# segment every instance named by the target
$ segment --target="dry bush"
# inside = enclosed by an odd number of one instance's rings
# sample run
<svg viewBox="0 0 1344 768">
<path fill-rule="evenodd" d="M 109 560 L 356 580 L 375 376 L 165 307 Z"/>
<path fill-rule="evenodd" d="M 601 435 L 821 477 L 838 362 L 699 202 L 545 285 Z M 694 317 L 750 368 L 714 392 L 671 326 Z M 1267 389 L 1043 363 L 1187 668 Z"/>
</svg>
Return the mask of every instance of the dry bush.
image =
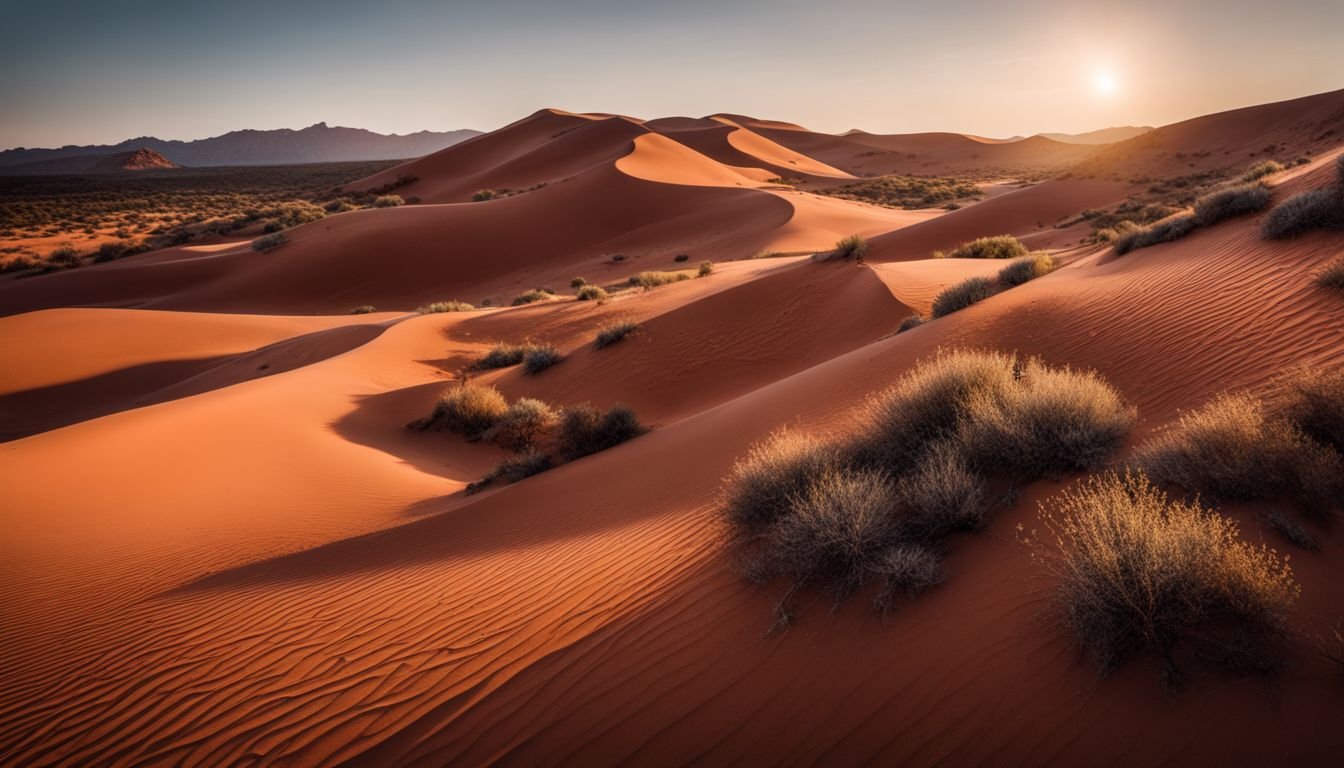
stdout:
<svg viewBox="0 0 1344 768">
<path fill-rule="evenodd" d="M 644 271 L 630 277 L 628 283 L 632 286 L 648 289 L 668 284 L 692 279 L 688 272 L 672 271 Z"/>
<path fill-rule="evenodd" d="M 429 417 L 412 425 L 420 429 L 439 428 L 462 433 L 470 439 L 478 439 L 498 423 L 508 410 L 507 402 L 501 393 L 492 386 L 466 382 L 451 387 L 442 394 Z"/>
<path fill-rule="evenodd" d="M 869 252 L 869 246 L 866 240 L 857 234 L 853 234 L 843 238 L 836 242 L 832 257 L 836 259 L 862 259 Z"/>
<path fill-rule="evenodd" d="M 982 526 L 989 511 L 984 478 L 972 471 L 957 445 L 948 440 L 930 445 L 913 470 L 902 478 L 897 486 L 897 498 L 905 513 L 898 521 L 902 540 L 934 545 L 953 532 L 976 530 Z"/>
<path fill-rule="evenodd" d="M 1053 257 L 1045 253 L 1039 253 L 1030 256 L 1017 259 L 999 271 L 997 278 L 999 283 L 1005 286 L 1014 287 L 1054 271 L 1059 266 Z"/>
<path fill-rule="evenodd" d="M 579 287 L 576 293 L 576 299 L 582 301 L 605 301 L 608 297 L 608 293 L 603 288 L 593 285 L 584 285 Z"/>
<path fill-rule="evenodd" d="M 276 232 L 263 235 L 251 241 L 251 250 L 258 252 L 267 252 L 283 245 L 289 242 L 287 236 L 282 232 Z"/>
<path fill-rule="evenodd" d="M 473 194 L 472 199 L 473 202 L 478 202 L 487 201 L 493 199 L 496 195 L 495 191 L 488 189 L 482 189 Z"/>
<path fill-rule="evenodd" d="M 1202 226 L 1210 226 L 1230 218 L 1262 210 L 1267 207 L 1272 198 L 1272 190 L 1263 182 L 1256 182 L 1239 185 L 1207 194 L 1197 199 L 1194 205 L 1195 221 Z"/>
<path fill-rule="evenodd" d="M 416 312 L 420 314 L 427 314 L 470 311 L 476 308 L 470 303 L 454 300 L 434 302 L 417 307 Z"/>
<path fill-rule="evenodd" d="M 703 278 L 712 274 L 714 267 L 713 263 L 710 261 L 702 261 L 699 265 L 697 271 L 697 277 Z"/>
<path fill-rule="evenodd" d="M 569 460 L 577 459 L 618 445 L 648 431 L 638 420 L 633 411 L 627 407 L 618 404 L 605 413 L 585 404 L 568 409 L 564 412 L 559 429 L 559 444 L 561 453 Z"/>
<path fill-rule="evenodd" d="M 1311 368 L 1301 368 L 1283 375 L 1274 382 L 1275 397 L 1272 410 L 1314 441 L 1329 446 L 1344 454 L 1344 369 L 1329 371 Z"/>
<path fill-rule="evenodd" d="M 575 289 L 579 289 L 588 284 L 585 278 L 581 277 L 572 278 L 569 284 L 571 288 Z"/>
<path fill-rule="evenodd" d="M 1278 162 L 1273 160 L 1267 160 L 1251 166 L 1240 178 L 1244 182 L 1254 182 L 1266 177 L 1280 172 L 1284 170 L 1284 166 Z"/>
<path fill-rule="evenodd" d="M 537 450 L 529 449 L 504 460 L 480 480 L 467 485 L 464 492 L 468 495 L 478 493 L 498 479 L 511 484 L 554 468 L 554 464 L 550 456 Z"/>
<path fill-rule="evenodd" d="M 373 201 L 372 206 L 378 208 L 396 207 L 404 205 L 406 201 L 399 195 L 392 194 L 390 195 L 383 195 L 378 197 Z"/>
<path fill-rule="evenodd" d="M 1131 462 L 1159 485 L 1178 488 L 1212 502 L 1293 500 L 1304 513 L 1323 517 L 1338 507 L 1344 486 L 1344 464 L 1335 450 L 1314 442 L 1287 420 L 1268 413 L 1262 401 L 1245 394 L 1223 394 L 1199 410 L 1184 415 L 1176 424 L 1138 448 Z"/>
<path fill-rule="evenodd" d="M 512 450 L 522 451 L 532 448 L 538 438 L 558 422 L 559 414 L 548 404 L 538 399 L 523 397 L 511 404 L 485 436 Z"/>
<path fill-rule="evenodd" d="M 923 324 L 925 321 L 922 317 L 916 314 L 912 314 L 903 319 L 898 328 L 897 333 L 902 333 Z"/>
<path fill-rule="evenodd" d="M 1309 190 L 1292 196 L 1275 207 L 1265 219 L 1262 228 L 1262 235 L 1269 239 L 1282 239 L 1294 237 L 1310 231 L 1344 229 L 1344 186 Z"/>
<path fill-rule="evenodd" d="M 1334 258 L 1328 262 L 1316 276 L 1316 283 L 1321 286 L 1344 291 L 1344 256 Z"/>
<path fill-rule="evenodd" d="M 538 302 L 550 300 L 553 295 L 551 292 L 539 288 L 530 290 L 521 294 L 513 299 L 510 306 L 520 306 Z"/>
<path fill-rule="evenodd" d="M 628 320 L 614 321 L 603 326 L 599 329 L 595 337 L 595 348 L 600 349 L 622 340 L 637 330 L 639 326 L 636 322 Z"/>
<path fill-rule="evenodd" d="M 353 308 L 350 310 L 350 314 L 358 315 L 361 314 L 368 314 L 376 312 L 376 308 L 372 305 L 362 305 Z"/>
<path fill-rule="evenodd" d="M 1164 663 L 1164 675 L 1169 684 L 1179 681 L 1178 663 L 1189 649 L 1195 658 L 1242 672 L 1272 670 L 1280 664 L 1289 613 L 1300 592 L 1288 565 L 1271 550 L 1242 541 L 1234 522 L 1192 503 L 1171 501 L 1142 475 L 1094 477 L 1060 497 L 1045 514 L 1045 522 L 1057 541 L 1055 552 L 1038 552 L 1058 580 L 1065 625 L 1104 672 L 1141 653 L 1155 653 Z"/>
<path fill-rule="evenodd" d="M 969 278 L 961 282 L 948 287 L 938 294 L 932 305 L 931 317 L 936 319 L 960 310 L 979 302 L 995 294 L 994 283 L 990 278 L 976 276 Z"/>
<path fill-rule="evenodd" d="M 961 245 L 944 255 L 945 258 L 969 258 L 1012 259 L 1028 255 L 1028 248 L 1016 238 L 1009 235 L 999 235 L 979 238 Z"/>
<path fill-rule="evenodd" d="M 1194 214 L 1180 214 L 1132 231 L 1120 237 L 1114 244 L 1116 254 L 1124 254 L 1133 250 L 1179 239 L 1193 231 L 1199 225 Z"/>
<path fill-rule="evenodd" d="M 784 431 L 776 433 L 769 439 L 752 447 L 746 456 L 735 463 L 726 482 L 724 500 L 725 517 L 736 533 L 752 536 L 779 519 L 788 511 L 791 498 L 799 496 L 820 474 L 839 465 L 839 454 L 834 446 L 800 433 Z"/>
<path fill-rule="evenodd" d="M 561 361 L 563 357 L 557 348 L 552 345 L 537 345 L 528 350 L 523 359 L 523 371 L 528 374 L 536 374 L 548 368 Z"/>
<path fill-rule="evenodd" d="M 529 342 L 520 344 L 502 342 L 495 345 L 479 360 L 472 367 L 477 370 L 487 370 L 507 367 L 521 363 L 529 352 L 538 346 Z"/>
</svg>

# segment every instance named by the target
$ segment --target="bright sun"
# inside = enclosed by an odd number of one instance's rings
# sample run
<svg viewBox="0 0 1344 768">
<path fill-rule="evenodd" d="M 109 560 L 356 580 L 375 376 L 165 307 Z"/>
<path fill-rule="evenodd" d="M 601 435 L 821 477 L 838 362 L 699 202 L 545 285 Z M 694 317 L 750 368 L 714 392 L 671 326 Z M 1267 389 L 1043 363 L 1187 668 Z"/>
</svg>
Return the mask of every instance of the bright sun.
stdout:
<svg viewBox="0 0 1344 768">
<path fill-rule="evenodd" d="M 1095 92 L 1102 95 L 1108 95 L 1114 93 L 1118 88 L 1118 82 L 1115 76 L 1111 71 L 1105 70 L 1098 70 L 1092 74 L 1092 86 Z"/>
</svg>

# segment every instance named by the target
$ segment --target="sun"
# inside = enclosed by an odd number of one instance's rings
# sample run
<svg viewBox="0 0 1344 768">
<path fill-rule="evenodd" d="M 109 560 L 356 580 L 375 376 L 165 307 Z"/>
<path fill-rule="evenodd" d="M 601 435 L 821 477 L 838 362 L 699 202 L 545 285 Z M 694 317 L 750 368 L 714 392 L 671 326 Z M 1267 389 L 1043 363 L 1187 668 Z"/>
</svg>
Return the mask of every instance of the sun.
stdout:
<svg viewBox="0 0 1344 768">
<path fill-rule="evenodd" d="M 1109 70 L 1102 69 L 1094 72 L 1091 79 L 1091 82 L 1094 92 L 1100 95 L 1109 95 L 1115 93 L 1119 87 L 1119 83 L 1114 73 Z"/>
</svg>

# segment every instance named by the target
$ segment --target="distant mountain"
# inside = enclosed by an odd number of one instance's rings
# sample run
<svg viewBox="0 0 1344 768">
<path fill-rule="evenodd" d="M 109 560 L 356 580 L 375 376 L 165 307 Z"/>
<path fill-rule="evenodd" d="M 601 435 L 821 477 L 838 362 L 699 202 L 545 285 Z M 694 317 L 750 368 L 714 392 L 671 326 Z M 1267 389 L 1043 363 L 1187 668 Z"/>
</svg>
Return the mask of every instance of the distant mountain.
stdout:
<svg viewBox="0 0 1344 768">
<path fill-rule="evenodd" d="M 57 159 L 91 155 L 112 155 L 145 149 L 152 150 L 173 163 L 185 166 L 273 165 L 348 161 L 408 159 L 432 153 L 480 134 L 468 129 L 443 132 L 423 131 L 405 135 L 385 135 L 362 129 L 330 126 L 319 123 L 303 129 L 251 130 L 235 131 L 216 137 L 190 141 L 166 140 L 150 137 L 130 139 L 115 145 L 66 146 L 56 149 L 38 149 L 18 148 L 0 152 L 0 169 Z"/>
<path fill-rule="evenodd" d="M 1121 126 L 1101 129 L 1079 134 L 1049 133 L 1037 134 L 1044 137 L 1065 143 L 1098 145 L 1113 143 L 1126 140 L 1153 130 L 1150 126 Z"/>
<path fill-rule="evenodd" d="M 152 149 L 142 148 L 136 150 L 111 154 L 87 154 L 53 158 L 9 166 L 0 167 L 0 175 L 40 175 L 110 173 L 161 170 L 181 167 Z"/>
</svg>

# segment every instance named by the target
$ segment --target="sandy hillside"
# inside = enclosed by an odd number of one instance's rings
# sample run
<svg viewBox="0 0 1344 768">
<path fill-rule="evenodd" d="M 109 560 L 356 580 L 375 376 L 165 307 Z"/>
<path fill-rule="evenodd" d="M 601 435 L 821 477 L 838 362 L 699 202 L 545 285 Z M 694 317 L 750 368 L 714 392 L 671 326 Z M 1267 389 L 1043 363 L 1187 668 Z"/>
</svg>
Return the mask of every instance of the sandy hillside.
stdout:
<svg viewBox="0 0 1344 768">
<path fill-rule="evenodd" d="M 882 620 L 857 599 L 832 612 L 826 596 L 810 596 L 795 627 L 766 636 L 777 591 L 744 582 L 717 514 L 722 477 L 751 444 L 786 426 L 840 433 L 852 429 L 855 406 L 940 348 L 1006 349 L 1101 373 L 1137 407 L 1139 421 L 1125 448 L 1228 388 L 1259 389 L 1292 365 L 1337 366 L 1344 357 L 1343 298 L 1314 284 L 1313 272 L 1344 249 L 1339 231 L 1266 242 L 1256 213 L 1119 257 L 1072 221 L 1083 209 L 1112 207 L 1145 185 L 1094 171 L 1005 188 L 956 212 L 899 210 L 821 196 L 772 181 L 786 171 L 834 182 L 879 166 L 848 161 L 865 151 L 917 154 L 943 174 L 966 168 L 965 136 L 833 136 L 739 115 L 649 120 L 547 111 L 356 183 L 373 187 L 413 175 L 399 190 L 421 204 L 347 212 L 289 230 L 290 244 L 261 254 L 241 242 L 163 250 L 44 277 L 0 280 L 0 593 L 0 765 L 945 764 L 1080 764 L 1104 753 L 1118 764 L 1329 764 L 1343 748 L 1339 671 L 1304 642 L 1293 642 L 1286 670 L 1271 679 L 1205 678 L 1165 695 L 1149 659 L 1099 678 L 1049 613 L 1051 583 L 1018 536 L 1071 477 L 1033 483 L 981 533 L 952 538 L 946 582 Z M 616 447 L 471 496 L 463 491 L 509 454 L 493 444 L 408 427 L 496 341 L 553 343 L 565 359 L 534 376 L 513 367 L 469 374 L 510 397 L 538 396 L 560 406 L 628 404 L 653 431 Z M 1310 161 L 1271 178 L 1275 200 L 1328 183 L 1338 151 L 1281 127 L 1319 121 L 1344 95 L 1332 94 L 1173 125 L 1111 147 L 1022 141 L 1003 166 L 1133 157 L 1172 177 L 1187 167 L 1144 142 L 1243 146 L 1260 129 Z M 929 258 L 931 251 L 997 233 L 1016 235 L 1064 264 L 1057 271 L 901 334 L 896 327 L 954 282 L 997 273 L 1001 261 Z M 1337 529 L 1318 525 L 1320 551 L 1292 550 L 1302 595 L 1291 620 L 1303 638 L 1344 619 L 1344 553 Z M 707 259 L 712 273 L 646 290 L 617 290 L 640 270 L 695 270 Z M 870 242 L 866 259 L 820 262 L 807 256 L 855 232 Z M 416 315 L 418 303 L 453 298 L 496 306 L 471 312 Z M 630 338 L 597 350 L 593 334 L 616 319 L 639 323 Z M 1249 509 L 1235 509 L 1247 538 L 1282 546 Z M 612 289 L 604 303 L 573 300 L 573 276 Z M 555 288 L 553 299 L 510 308 L 511 297 L 537 285 Z M 472 203 L 479 189 L 516 191 Z"/>
</svg>

